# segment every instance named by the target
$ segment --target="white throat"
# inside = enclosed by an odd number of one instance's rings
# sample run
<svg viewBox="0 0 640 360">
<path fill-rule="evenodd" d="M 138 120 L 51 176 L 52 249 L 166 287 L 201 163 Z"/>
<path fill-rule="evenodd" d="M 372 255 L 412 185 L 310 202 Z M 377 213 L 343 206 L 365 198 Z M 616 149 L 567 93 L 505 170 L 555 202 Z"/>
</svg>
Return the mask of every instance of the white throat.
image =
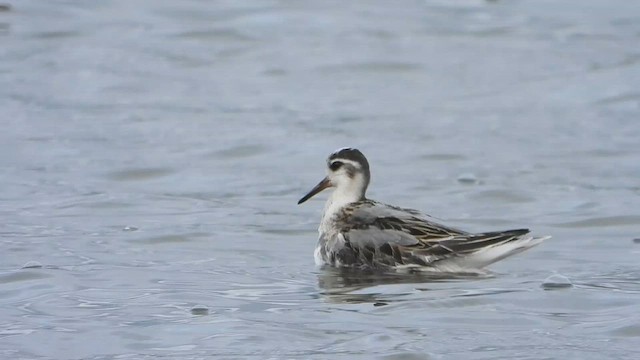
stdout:
<svg viewBox="0 0 640 360">
<path fill-rule="evenodd" d="M 325 205 L 322 223 L 327 224 L 332 221 L 333 217 L 343 209 L 346 206 L 354 202 L 361 200 L 364 196 L 364 192 L 361 183 L 358 181 L 352 181 L 345 184 L 341 184 L 335 188 L 333 192 L 328 199 Z"/>
</svg>

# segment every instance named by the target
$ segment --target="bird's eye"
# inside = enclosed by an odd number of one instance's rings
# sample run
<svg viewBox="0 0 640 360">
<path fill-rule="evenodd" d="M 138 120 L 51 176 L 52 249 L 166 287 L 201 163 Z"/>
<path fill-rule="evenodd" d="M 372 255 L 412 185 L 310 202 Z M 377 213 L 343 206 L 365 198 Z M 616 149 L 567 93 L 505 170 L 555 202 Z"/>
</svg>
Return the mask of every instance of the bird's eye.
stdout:
<svg viewBox="0 0 640 360">
<path fill-rule="evenodd" d="M 335 171 L 339 169 L 343 164 L 343 162 L 337 161 L 333 161 L 329 166 L 332 171 Z"/>
</svg>

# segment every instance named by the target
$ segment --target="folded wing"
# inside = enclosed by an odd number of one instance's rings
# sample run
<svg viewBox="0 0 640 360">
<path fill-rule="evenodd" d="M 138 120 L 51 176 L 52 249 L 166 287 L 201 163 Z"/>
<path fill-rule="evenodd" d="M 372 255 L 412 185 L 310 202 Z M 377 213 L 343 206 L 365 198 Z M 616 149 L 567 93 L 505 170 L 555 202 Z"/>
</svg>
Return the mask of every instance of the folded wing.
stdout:
<svg viewBox="0 0 640 360">
<path fill-rule="evenodd" d="M 537 244 L 529 244 L 534 238 L 526 235 L 530 230 L 522 229 L 472 234 L 434 222 L 429 217 L 414 210 L 399 208 L 366 200 L 366 203 L 359 203 L 347 210 L 351 217 L 341 225 L 341 233 L 345 240 L 348 251 L 363 262 L 372 265 L 387 265 L 392 266 L 407 265 L 434 266 L 441 261 L 468 257 L 482 260 L 475 263 L 480 267 Z M 502 246 L 511 242 L 515 242 L 508 246 Z M 480 258 L 477 254 L 483 254 Z"/>
</svg>

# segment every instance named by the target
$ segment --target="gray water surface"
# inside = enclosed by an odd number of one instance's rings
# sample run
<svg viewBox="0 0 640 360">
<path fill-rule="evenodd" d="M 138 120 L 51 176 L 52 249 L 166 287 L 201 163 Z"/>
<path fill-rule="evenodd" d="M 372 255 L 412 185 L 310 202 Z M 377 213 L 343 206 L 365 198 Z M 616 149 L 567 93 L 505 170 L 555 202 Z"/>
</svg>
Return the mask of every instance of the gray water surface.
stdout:
<svg viewBox="0 0 640 360">
<path fill-rule="evenodd" d="M 0 9 L 0 358 L 7 359 L 328 359 L 640 359 L 640 239 L 640 193 L 640 4 L 636 1 L 366 1 L 59 1 L 18 0 Z M 443 279 L 413 275 L 373 274 L 316 268 L 312 257 L 324 194 L 300 207 L 295 202 L 324 176 L 325 156 L 340 146 L 357 146 L 368 156 L 374 176 L 368 196 L 381 201 L 422 210 L 451 225 L 474 231 L 529 227 L 537 234 L 554 236 L 541 246 L 491 266 L 491 277 Z"/>
</svg>

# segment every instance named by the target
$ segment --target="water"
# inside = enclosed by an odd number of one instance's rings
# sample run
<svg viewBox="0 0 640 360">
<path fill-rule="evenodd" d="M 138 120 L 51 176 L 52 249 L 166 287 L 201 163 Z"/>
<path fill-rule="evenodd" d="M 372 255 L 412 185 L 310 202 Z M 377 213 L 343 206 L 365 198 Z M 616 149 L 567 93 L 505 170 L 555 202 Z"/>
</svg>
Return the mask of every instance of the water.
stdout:
<svg viewBox="0 0 640 360">
<path fill-rule="evenodd" d="M 640 244 L 640 136 L 640 4 L 630 1 L 422 1 L 357 3 L 277 1 L 95 1 L 6 1 L 0 12 L 0 169 L 0 359 L 196 359 L 225 358 L 274 359 L 566 359 L 639 358 Z M 526 227 L 554 237 L 537 248 L 494 265 L 492 277 L 447 279 L 357 273 L 315 268 L 312 255 L 324 194 L 300 207 L 295 202 L 324 175 L 324 159 L 332 150 L 346 145 L 362 148 L 372 164 L 371 198 L 426 211 L 452 225 L 476 231 Z"/>
</svg>

